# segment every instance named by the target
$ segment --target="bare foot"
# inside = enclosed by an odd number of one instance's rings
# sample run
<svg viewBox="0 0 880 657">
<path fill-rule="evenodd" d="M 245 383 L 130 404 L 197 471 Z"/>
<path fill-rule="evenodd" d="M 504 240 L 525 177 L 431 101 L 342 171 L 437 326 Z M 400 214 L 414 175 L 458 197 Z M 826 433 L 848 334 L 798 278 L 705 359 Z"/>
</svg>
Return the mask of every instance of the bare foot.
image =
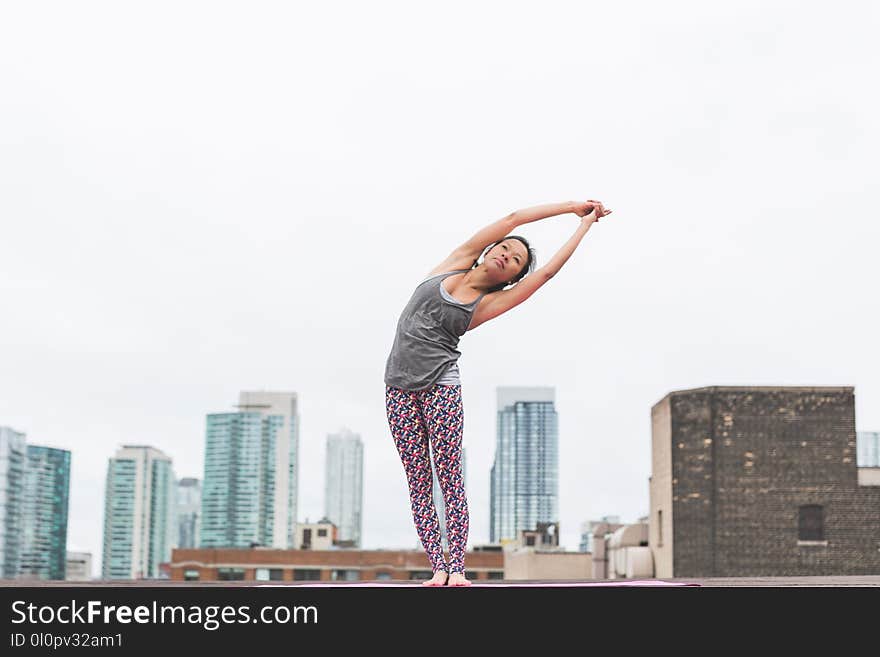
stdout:
<svg viewBox="0 0 880 657">
<path fill-rule="evenodd" d="M 451 573 L 449 576 L 448 586 L 471 586 L 471 581 L 466 579 L 463 573 Z"/>
<path fill-rule="evenodd" d="M 423 586 L 443 586 L 446 584 L 447 574 L 445 571 L 437 571 L 431 580 L 421 582 Z"/>
</svg>

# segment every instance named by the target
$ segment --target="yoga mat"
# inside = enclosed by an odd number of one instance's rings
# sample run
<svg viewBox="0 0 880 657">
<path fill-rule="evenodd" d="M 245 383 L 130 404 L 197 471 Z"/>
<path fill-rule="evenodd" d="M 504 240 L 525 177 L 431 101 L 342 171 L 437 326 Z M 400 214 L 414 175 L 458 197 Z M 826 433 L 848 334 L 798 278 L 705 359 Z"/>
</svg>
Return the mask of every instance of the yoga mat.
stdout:
<svg viewBox="0 0 880 657">
<path fill-rule="evenodd" d="M 406 583 L 348 583 L 344 582 L 289 584 L 264 584 L 255 586 L 262 587 L 408 587 L 431 588 L 461 588 L 484 587 L 592 587 L 615 586 L 635 586 L 639 587 L 658 586 L 701 586 L 697 583 L 681 582 L 669 582 L 661 580 L 631 580 L 621 581 L 609 580 L 600 582 L 588 582 L 566 581 L 539 583 L 531 582 L 512 582 L 488 584 L 473 582 L 470 587 L 432 587 L 424 586 L 420 582 Z"/>
</svg>

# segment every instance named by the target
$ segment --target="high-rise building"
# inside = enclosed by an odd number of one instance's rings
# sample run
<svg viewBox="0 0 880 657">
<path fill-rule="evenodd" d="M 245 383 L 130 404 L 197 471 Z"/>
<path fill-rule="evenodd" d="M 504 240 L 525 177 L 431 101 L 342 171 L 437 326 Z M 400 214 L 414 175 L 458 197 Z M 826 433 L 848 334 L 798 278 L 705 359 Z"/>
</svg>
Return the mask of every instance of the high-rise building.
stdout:
<svg viewBox="0 0 880 657">
<path fill-rule="evenodd" d="M 857 432 L 857 463 L 859 467 L 872 468 L 880 468 L 880 432 Z"/>
<path fill-rule="evenodd" d="M 326 447 L 325 476 L 325 515 L 337 528 L 337 541 L 349 541 L 352 547 L 360 547 L 362 530 L 363 486 L 363 444 L 359 435 L 343 428 L 338 433 L 328 435 Z"/>
<path fill-rule="evenodd" d="M 703 387 L 669 393 L 652 407 L 652 473 L 650 481 L 650 543 L 657 577 L 739 577 L 877 574 L 880 570 L 880 484 L 861 480 L 856 461 L 855 405 L 853 387 L 736 387 Z"/>
<path fill-rule="evenodd" d="M 275 392 L 240 392 L 239 412 L 212 414 L 207 415 L 205 470 L 203 482 L 200 547 L 249 547 L 256 545 L 285 549 L 293 546 L 295 541 L 297 502 L 299 426 L 297 393 Z"/>
<path fill-rule="evenodd" d="M 22 530 L 20 558 L 18 573 L 19 578 L 65 580 L 71 452 L 67 450 L 33 445 L 26 445 L 26 462 L 23 485 L 21 524 Z"/>
<path fill-rule="evenodd" d="M 70 470 L 70 451 L 26 444 L 26 435 L 7 427 L 0 427 L 0 578 L 51 579 L 65 579 L 65 564 Z"/>
<path fill-rule="evenodd" d="M 201 502 L 201 484 L 199 479 L 189 477 L 178 480 L 176 488 L 176 503 L 177 535 L 175 547 L 184 548 L 193 548 L 198 547 L 200 524 Z"/>
<path fill-rule="evenodd" d="M 174 476 L 171 458 L 159 450 L 148 446 L 128 445 L 121 448 L 109 461 L 106 481 L 102 573 L 103 579 L 138 579 L 159 577 L 159 565 L 170 559 L 172 545 L 176 537 Z"/>
<path fill-rule="evenodd" d="M 492 543 L 518 540 L 520 531 L 536 529 L 539 522 L 550 523 L 558 521 L 558 419 L 554 404 L 554 389 L 550 387 L 498 387 L 497 392 L 497 422 L 496 451 L 490 479 L 490 539 Z"/>
<path fill-rule="evenodd" d="M 432 450 L 431 457 L 431 463 L 433 483 L 432 494 L 440 526 L 441 544 L 444 550 L 448 550 L 447 535 L 445 517 L 445 502 L 435 468 L 433 454 Z M 461 461 L 462 475 L 462 481 L 465 487 L 466 494 L 467 493 L 466 462 L 466 449 L 462 447 Z"/>
<path fill-rule="evenodd" d="M 22 534 L 21 530 L 24 474 L 25 470 L 26 454 L 25 434 L 0 425 L 0 578 L 9 579 L 16 577 L 19 569 Z"/>
</svg>

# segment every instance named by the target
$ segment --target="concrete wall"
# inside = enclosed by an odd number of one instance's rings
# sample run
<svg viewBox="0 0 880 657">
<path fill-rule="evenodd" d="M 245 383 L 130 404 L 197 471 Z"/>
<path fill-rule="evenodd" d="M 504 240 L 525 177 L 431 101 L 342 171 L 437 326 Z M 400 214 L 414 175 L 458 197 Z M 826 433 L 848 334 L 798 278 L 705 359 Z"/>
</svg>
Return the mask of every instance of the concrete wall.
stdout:
<svg viewBox="0 0 880 657">
<path fill-rule="evenodd" d="M 336 529 L 334 525 L 327 523 L 298 523 L 295 530 L 295 536 L 294 549 L 329 550 L 333 548 L 334 537 L 336 533 Z M 311 533 L 310 544 L 309 548 L 304 546 L 305 533 L 308 529 Z M 324 530 L 325 536 L 319 536 L 319 530 Z"/>
<path fill-rule="evenodd" d="M 594 534 L 593 543 L 593 551 L 591 555 L 592 559 L 592 579 L 608 579 L 607 544 L 607 538 Z"/>
<path fill-rule="evenodd" d="M 593 578 L 591 553 L 573 552 L 538 552 L 526 549 L 518 549 L 505 552 L 504 557 L 504 580 L 582 580 Z"/>
<path fill-rule="evenodd" d="M 864 468 L 858 468 L 858 486 L 880 486 L 880 468 L 870 468 L 866 467 Z"/>
<path fill-rule="evenodd" d="M 649 525 L 645 523 L 634 523 L 622 527 L 616 530 L 607 541 L 608 566 L 607 575 L 608 579 L 635 578 L 654 577 L 654 565 L 651 549 L 648 545 L 649 537 Z"/>
<path fill-rule="evenodd" d="M 673 492 L 671 442 L 672 427 L 671 422 L 670 401 L 668 396 L 652 408 L 652 474 L 649 480 L 650 513 L 649 518 L 649 544 L 653 557 L 655 577 L 666 578 L 673 576 L 673 548 L 674 544 L 673 529 Z"/>
</svg>

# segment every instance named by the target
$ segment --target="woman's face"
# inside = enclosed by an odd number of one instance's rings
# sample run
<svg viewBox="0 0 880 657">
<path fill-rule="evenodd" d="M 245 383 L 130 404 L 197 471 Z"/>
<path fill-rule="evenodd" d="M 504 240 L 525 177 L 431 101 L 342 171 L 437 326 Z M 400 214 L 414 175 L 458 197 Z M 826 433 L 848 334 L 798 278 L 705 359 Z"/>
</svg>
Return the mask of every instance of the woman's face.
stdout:
<svg viewBox="0 0 880 657">
<path fill-rule="evenodd" d="M 528 258 L 528 253 L 524 244 L 516 239 L 506 239 L 493 247 L 486 255 L 484 262 L 495 283 L 508 282 L 516 277 L 526 265 Z"/>
</svg>

